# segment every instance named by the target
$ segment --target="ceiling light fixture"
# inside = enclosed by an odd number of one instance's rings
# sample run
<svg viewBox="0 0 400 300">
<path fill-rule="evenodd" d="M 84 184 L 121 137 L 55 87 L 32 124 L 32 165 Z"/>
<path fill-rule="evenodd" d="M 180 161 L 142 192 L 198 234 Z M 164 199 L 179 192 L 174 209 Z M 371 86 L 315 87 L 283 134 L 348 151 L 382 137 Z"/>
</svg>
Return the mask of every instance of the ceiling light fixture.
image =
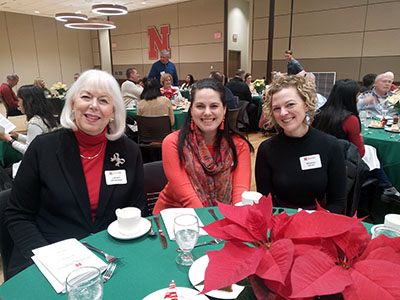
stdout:
<svg viewBox="0 0 400 300">
<path fill-rule="evenodd" d="M 123 15 L 128 13 L 127 7 L 121 5 L 111 4 L 98 4 L 92 6 L 92 12 L 97 14 L 104 15 Z"/>
<path fill-rule="evenodd" d="M 95 30 L 113 29 L 117 27 L 115 25 L 113 21 L 98 20 L 89 20 L 85 21 L 77 21 L 67 22 L 64 26 L 68 28 L 74 29 Z"/>
<path fill-rule="evenodd" d="M 88 17 L 87 16 L 83 14 L 69 13 L 57 13 L 55 16 L 56 20 L 59 21 L 63 22 L 80 21 L 87 21 L 88 19 Z"/>
</svg>

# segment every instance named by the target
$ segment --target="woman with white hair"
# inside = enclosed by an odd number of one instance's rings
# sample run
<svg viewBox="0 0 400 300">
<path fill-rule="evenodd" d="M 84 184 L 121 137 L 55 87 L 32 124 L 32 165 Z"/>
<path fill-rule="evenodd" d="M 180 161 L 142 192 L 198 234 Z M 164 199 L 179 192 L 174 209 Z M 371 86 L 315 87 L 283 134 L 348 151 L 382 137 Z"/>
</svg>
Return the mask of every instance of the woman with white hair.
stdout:
<svg viewBox="0 0 400 300">
<path fill-rule="evenodd" d="M 108 225 L 116 219 L 115 210 L 122 207 L 133 206 L 140 208 L 145 216 L 144 181 L 142 159 L 138 146 L 124 135 L 126 113 L 118 83 L 110 74 L 97 70 L 90 70 L 83 73 L 67 92 L 66 102 L 61 115 L 62 129 L 39 136 L 31 143 L 24 157 L 16 177 L 6 212 L 5 222 L 15 245 L 7 273 L 10 277 L 31 264 L 32 249 L 72 237 L 81 239 L 91 234 L 106 229 Z"/>
</svg>

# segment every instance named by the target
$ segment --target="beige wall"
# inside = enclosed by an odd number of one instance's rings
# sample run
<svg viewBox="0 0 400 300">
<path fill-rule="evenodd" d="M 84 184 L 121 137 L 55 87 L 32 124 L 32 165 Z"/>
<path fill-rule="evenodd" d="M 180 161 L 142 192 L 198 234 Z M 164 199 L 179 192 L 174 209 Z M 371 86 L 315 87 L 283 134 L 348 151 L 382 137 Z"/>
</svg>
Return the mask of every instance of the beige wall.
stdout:
<svg viewBox="0 0 400 300">
<path fill-rule="evenodd" d="M 398 15 L 400 8 L 400 1 L 364 0 L 295 0 L 294 5 L 292 48 L 295 56 L 307 71 L 337 71 L 337 79 L 349 78 L 359 80 L 367 73 L 379 73 L 389 70 L 395 72 L 395 81 L 400 81 L 400 38 L 400 19 Z M 253 61 L 253 77 L 260 77 L 265 76 L 266 68 L 269 1 L 265 0 L 254 0 L 255 5 L 254 16 Z M 277 71 L 286 72 L 286 63 L 283 59 L 283 53 L 288 47 L 289 40 L 290 0 L 276 0 L 273 57 L 273 69 Z"/>
<path fill-rule="evenodd" d="M 53 83 L 61 81 L 70 86 L 73 80 L 73 74 L 93 67 L 93 60 L 92 47 L 89 36 L 89 32 L 69 29 L 64 28 L 62 24 L 50 18 L 12 13 L 0 12 L 0 81 L 4 81 L 8 74 L 15 73 L 19 75 L 20 79 L 18 86 L 25 84 L 32 84 L 34 79 L 40 76 L 46 81 L 46 85 L 50 88 Z"/>
<path fill-rule="evenodd" d="M 112 50 L 113 60 L 114 76 L 119 79 L 125 78 L 125 72 L 128 67 L 136 67 L 141 76 L 147 76 L 151 66 L 157 60 L 148 60 L 149 40 L 147 33 L 147 27 L 154 26 L 159 29 L 159 25 L 170 24 L 170 38 L 171 60 L 176 66 L 179 77 L 182 81 L 189 72 L 193 75 L 196 80 L 207 77 L 211 70 L 223 70 L 223 31 L 224 27 L 223 6 L 223 0 L 197 0 L 132 12 L 126 15 L 112 18 L 118 27 L 111 31 L 111 41 L 117 45 Z M 214 33 L 221 32 L 221 39 L 214 39 Z M 92 44 L 96 44 L 96 38 L 92 38 Z M 93 56 L 97 57 L 96 48 Z"/>
</svg>

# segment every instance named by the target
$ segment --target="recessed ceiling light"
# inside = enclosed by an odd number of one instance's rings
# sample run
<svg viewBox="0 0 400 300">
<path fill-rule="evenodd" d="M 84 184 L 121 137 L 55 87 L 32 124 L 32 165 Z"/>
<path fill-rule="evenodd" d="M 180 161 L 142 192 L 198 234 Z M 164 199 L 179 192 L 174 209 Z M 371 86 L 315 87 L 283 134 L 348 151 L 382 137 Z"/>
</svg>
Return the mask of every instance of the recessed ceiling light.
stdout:
<svg viewBox="0 0 400 300">
<path fill-rule="evenodd" d="M 39 14 L 41 12 L 37 10 L 33 12 L 37 13 L 35 14 Z"/>
<path fill-rule="evenodd" d="M 81 14 L 83 12 L 79 11 L 76 11 L 75 14 Z"/>
<path fill-rule="evenodd" d="M 146 1 L 142 1 L 142 4 L 145 5 L 148 3 Z"/>
<path fill-rule="evenodd" d="M 128 13 L 128 11 L 126 7 L 121 5 L 111 4 L 98 4 L 92 6 L 92 12 L 97 14 L 104 15 L 123 15 Z"/>
</svg>

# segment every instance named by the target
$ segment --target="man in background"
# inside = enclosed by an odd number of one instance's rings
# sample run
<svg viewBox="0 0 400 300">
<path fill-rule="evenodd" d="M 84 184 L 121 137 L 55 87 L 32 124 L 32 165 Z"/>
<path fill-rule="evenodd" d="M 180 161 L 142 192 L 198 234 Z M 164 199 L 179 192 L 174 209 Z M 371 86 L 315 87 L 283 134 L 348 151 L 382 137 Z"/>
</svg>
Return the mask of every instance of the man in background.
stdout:
<svg viewBox="0 0 400 300">
<path fill-rule="evenodd" d="M 121 91 L 125 107 L 129 108 L 134 106 L 135 102 L 140 100 L 141 93 L 143 92 L 143 88 L 140 84 L 139 86 L 140 75 L 136 69 L 134 68 L 128 68 L 126 71 L 126 76 L 127 80 L 121 84 Z"/>
<path fill-rule="evenodd" d="M 307 72 L 305 78 L 313 85 L 316 92 L 317 97 L 317 101 L 315 109 L 317 110 L 318 109 L 322 107 L 327 101 L 327 99 L 322 95 L 318 93 L 317 92 L 316 84 L 315 79 L 315 75 L 311 72 Z"/>
<path fill-rule="evenodd" d="M 74 81 L 75 81 L 79 78 L 80 74 L 81 73 L 75 73 L 73 76 Z"/>
<path fill-rule="evenodd" d="M 7 116 L 15 116 L 23 114 L 18 110 L 18 99 L 12 88 L 18 84 L 19 79 L 18 75 L 14 74 L 12 74 L 7 76 L 6 80 L 0 87 L 0 98 L 2 98 L 7 106 Z"/>
<path fill-rule="evenodd" d="M 154 63 L 153 64 L 149 73 L 148 78 L 156 78 L 160 85 L 161 87 L 160 78 L 163 73 L 168 73 L 172 75 L 173 81 L 173 86 L 175 86 L 179 87 L 179 82 L 177 72 L 174 64 L 170 61 L 169 60 L 170 56 L 170 52 L 165 49 L 164 49 L 160 51 L 160 60 L 159 60 Z"/>
<path fill-rule="evenodd" d="M 293 75 L 304 76 L 306 72 L 305 72 L 303 67 L 301 65 L 293 56 L 293 51 L 289 50 L 286 50 L 284 55 L 287 62 L 287 74 L 289 75 Z"/>
<path fill-rule="evenodd" d="M 233 109 L 238 108 L 238 100 L 237 102 L 231 90 L 224 86 L 226 98 L 227 105 L 229 109 Z M 219 82 L 223 85 L 224 77 L 224 76 L 221 72 L 217 71 L 214 71 L 210 73 L 209 78 L 211 78 Z"/>
</svg>

